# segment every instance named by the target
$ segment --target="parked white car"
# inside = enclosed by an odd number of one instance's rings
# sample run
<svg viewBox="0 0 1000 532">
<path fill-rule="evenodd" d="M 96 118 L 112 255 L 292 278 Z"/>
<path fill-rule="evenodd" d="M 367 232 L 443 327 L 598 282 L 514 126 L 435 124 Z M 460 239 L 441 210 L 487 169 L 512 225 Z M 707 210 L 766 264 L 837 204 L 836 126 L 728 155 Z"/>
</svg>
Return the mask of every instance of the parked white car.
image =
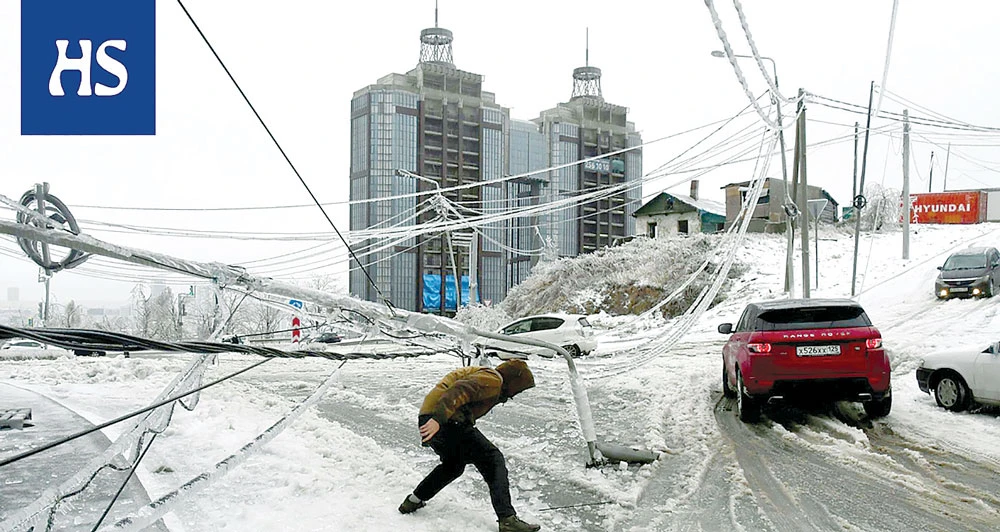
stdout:
<svg viewBox="0 0 1000 532">
<path fill-rule="evenodd" d="M 574 357 L 590 354 L 597 346 L 597 341 L 592 327 L 585 316 L 574 314 L 545 314 L 522 318 L 502 327 L 497 333 L 499 334 L 548 342 L 564 348 Z M 495 354 L 502 359 L 515 358 L 524 358 L 526 352 L 549 357 L 555 356 L 554 352 L 549 349 L 528 346 L 511 342 L 504 342 L 496 340 L 486 340 L 483 346 L 486 352 Z"/>
<path fill-rule="evenodd" d="M 937 403 L 944 408 L 954 411 L 962 411 L 974 403 L 1000 405 L 1000 342 L 996 342 L 986 347 L 976 346 L 939 351 L 926 355 L 916 371 L 916 377 L 919 388 L 924 392 L 933 394 Z"/>
<path fill-rule="evenodd" d="M 24 348 L 33 349 L 46 349 L 45 345 L 37 341 L 28 339 L 13 339 L 1 345 L 0 349 Z"/>
</svg>

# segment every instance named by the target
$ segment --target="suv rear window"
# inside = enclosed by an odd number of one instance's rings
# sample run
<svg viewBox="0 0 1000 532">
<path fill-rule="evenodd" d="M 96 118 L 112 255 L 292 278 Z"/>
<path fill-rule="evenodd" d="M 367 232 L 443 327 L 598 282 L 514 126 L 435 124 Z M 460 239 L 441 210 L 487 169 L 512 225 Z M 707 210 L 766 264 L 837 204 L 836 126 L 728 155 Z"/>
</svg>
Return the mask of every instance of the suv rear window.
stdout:
<svg viewBox="0 0 1000 532">
<path fill-rule="evenodd" d="M 831 307 L 819 307 L 778 309 L 762 312 L 758 317 L 756 330 L 763 331 L 864 327 L 871 326 L 871 322 L 862 308 L 855 306 L 833 306 Z"/>
</svg>

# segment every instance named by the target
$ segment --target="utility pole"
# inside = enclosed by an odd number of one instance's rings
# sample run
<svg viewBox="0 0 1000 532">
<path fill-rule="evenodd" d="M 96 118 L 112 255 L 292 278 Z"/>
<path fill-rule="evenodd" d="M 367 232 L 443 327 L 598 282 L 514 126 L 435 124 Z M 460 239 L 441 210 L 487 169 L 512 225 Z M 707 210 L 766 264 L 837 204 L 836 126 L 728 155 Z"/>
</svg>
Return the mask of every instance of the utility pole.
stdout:
<svg viewBox="0 0 1000 532">
<path fill-rule="evenodd" d="M 903 114 L 904 123 L 903 130 L 903 146 L 902 150 L 903 162 L 903 180 L 902 201 L 904 210 L 903 213 L 903 242 L 902 257 L 905 261 L 909 259 L 909 233 L 910 217 L 909 184 L 910 133 L 910 125 L 909 121 L 908 110 L 904 109 Z"/>
<path fill-rule="evenodd" d="M 457 259 L 453 248 L 451 231 L 447 231 L 447 239 L 451 265 L 453 274 L 455 279 L 456 297 L 456 314 L 461 306 L 461 283 L 458 268 L 456 263 Z"/>
<path fill-rule="evenodd" d="M 859 193 L 854 199 L 854 208 L 856 209 L 854 253 L 853 258 L 851 296 L 856 295 L 856 283 L 857 263 L 861 217 L 861 212 L 864 207 L 864 186 L 869 138 L 870 134 L 871 114 L 873 100 L 874 84 L 873 80 L 871 84 L 868 110 L 866 122 L 864 148 L 862 160 L 862 168 L 859 186 Z"/>
<path fill-rule="evenodd" d="M 441 277 L 440 286 L 440 315 L 445 317 L 446 304 L 445 306 L 446 292 L 446 257 L 444 253 L 446 242 L 446 238 L 445 233 L 441 233 L 441 262 L 440 273 Z"/>
<path fill-rule="evenodd" d="M 788 234 L 788 248 L 786 260 L 786 269 L 789 286 L 789 297 L 794 298 L 794 266 L 793 262 L 794 246 L 795 219 L 792 218 L 796 211 L 801 215 L 803 211 L 799 210 L 796 206 L 794 202 L 798 200 L 798 186 L 799 180 L 801 149 L 799 138 L 801 134 L 801 121 L 796 118 L 795 140 L 793 149 L 792 182 L 792 203 L 786 211 Z M 798 110 L 801 110 L 802 100 L 800 100 Z"/>
<path fill-rule="evenodd" d="M 947 191 L 947 183 L 948 167 L 950 159 L 950 141 L 947 150 L 946 159 L 946 163 L 944 173 L 943 187 L 942 191 Z"/>
<path fill-rule="evenodd" d="M 786 208 L 786 229 L 787 241 L 785 286 L 785 290 L 791 299 L 794 286 L 794 275 L 793 271 L 794 267 L 793 257 L 794 251 L 794 240 L 793 233 L 791 229 L 792 221 L 789 211 L 790 209 Z M 784 183 L 784 192 L 786 199 L 788 196 L 788 179 L 786 157 L 786 148 L 784 138 L 780 97 L 776 95 L 772 95 L 772 99 L 775 103 L 779 128 L 778 134 L 781 153 L 782 176 Z M 778 77 L 776 71 L 776 67 L 772 59 L 772 65 L 774 72 L 775 84 L 775 88 L 778 88 Z"/>
<path fill-rule="evenodd" d="M 471 239 L 469 248 L 470 282 L 470 289 L 469 300 L 470 306 L 474 303 L 480 303 L 478 291 L 478 246 L 479 234 L 474 232 Z"/>
<path fill-rule="evenodd" d="M 857 196 L 858 192 L 857 190 L 858 182 L 858 153 L 859 131 L 859 123 L 855 121 L 854 130 L 854 161 L 853 174 L 852 199 Z M 853 206 L 852 209 L 852 214 L 857 214 L 853 212 Z"/>
<path fill-rule="evenodd" d="M 934 153 L 935 152 L 931 151 L 930 162 L 930 168 L 928 188 L 928 193 L 932 192 L 933 169 Z"/>
<path fill-rule="evenodd" d="M 799 190 L 799 215 L 806 215 L 801 232 L 802 266 L 802 287 L 803 298 L 810 299 L 810 278 L 808 215 L 808 187 L 807 172 L 806 107 L 803 99 L 804 89 L 799 88 L 799 94 L 800 102 L 802 102 L 801 112 L 798 118 L 801 124 L 797 140 L 800 152 L 799 158 L 801 183 Z"/>
</svg>

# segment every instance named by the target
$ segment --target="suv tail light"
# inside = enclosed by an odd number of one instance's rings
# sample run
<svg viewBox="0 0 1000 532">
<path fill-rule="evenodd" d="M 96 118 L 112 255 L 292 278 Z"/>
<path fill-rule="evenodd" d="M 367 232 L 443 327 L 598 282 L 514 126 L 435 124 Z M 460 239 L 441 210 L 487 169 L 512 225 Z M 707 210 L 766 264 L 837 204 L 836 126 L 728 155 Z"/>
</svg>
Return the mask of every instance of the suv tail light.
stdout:
<svg viewBox="0 0 1000 532">
<path fill-rule="evenodd" d="M 866 340 L 866 347 L 869 349 L 878 349 L 882 347 L 882 338 L 871 338 Z"/>
<path fill-rule="evenodd" d="M 756 353 L 770 353 L 772 347 L 770 343 L 748 343 L 747 347 L 751 352 Z"/>
</svg>

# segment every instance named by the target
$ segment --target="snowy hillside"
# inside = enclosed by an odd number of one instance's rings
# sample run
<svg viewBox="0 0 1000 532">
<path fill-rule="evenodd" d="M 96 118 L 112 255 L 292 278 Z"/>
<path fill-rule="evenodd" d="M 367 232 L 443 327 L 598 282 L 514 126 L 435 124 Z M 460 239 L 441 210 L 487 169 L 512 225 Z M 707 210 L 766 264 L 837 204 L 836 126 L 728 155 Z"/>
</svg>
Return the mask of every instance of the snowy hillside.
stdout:
<svg viewBox="0 0 1000 532">
<path fill-rule="evenodd" d="M 723 236 L 698 234 L 685 237 L 681 236 L 653 239 L 640 237 L 619 246 L 604 248 L 593 253 L 541 263 L 535 267 L 527 280 L 512 289 L 502 305 L 507 314 L 517 317 L 548 312 L 566 312 L 588 314 L 602 312 L 612 315 L 640 314 L 652 307 L 681 285 L 719 244 Z M 711 272 L 714 268 L 710 266 L 673 301 L 661 310 L 665 316 L 677 315 L 686 309 L 705 285 L 712 282 Z M 738 261 L 730 271 L 730 277 L 738 277 L 743 269 Z M 717 300 L 723 299 L 728 284 L 723 287 Z"/>
</svg>

